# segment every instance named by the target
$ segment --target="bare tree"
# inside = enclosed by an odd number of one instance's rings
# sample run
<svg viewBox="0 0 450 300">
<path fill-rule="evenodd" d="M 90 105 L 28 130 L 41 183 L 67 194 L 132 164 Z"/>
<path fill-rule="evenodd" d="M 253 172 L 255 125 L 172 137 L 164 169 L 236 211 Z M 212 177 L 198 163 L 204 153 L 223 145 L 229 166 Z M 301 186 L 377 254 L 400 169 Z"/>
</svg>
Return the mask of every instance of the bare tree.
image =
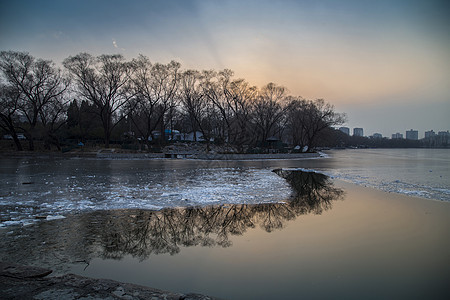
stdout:
<svg viewBox="0 0 450 300">
<path fill-rule="evenodd" d="M 256 87 L 251 85 L 243 79 L 238 79 L 230 82 L 227 86 L 225 91 L 227 102 L 233 114 L 231 126 L 231 134 L 230 134 L 232 143 L 238 147 L 238 151 L 243 151 L 243 145 L 250 142 L 252 138 L 249 134 L 249 129 L 253 108 L 253 104 L 257 96 L 258 90 Z"/>
<path fill-rule="evenodd" d="M 20 115 L 24 117 L 28 124 L 28 128 L 24 128 L 29 144 L 30 150 L 34 150 L 34 140 L 36 133 L 36 127 L 43 117 L 57 101 L 61 101 L 69 85 L 69 81 L 63 77 L 60 70 L 55 67 L 53 62 L 48 60 L 37 59 L 25 52 L 1 51 L 0 56 L 0 69 L 3 74 L 3 78 L 7 86 L 12 87 L 15 91 L 19 101 L 17 107 Z"/>
<path fill-rule="evenodd" d="M 128 111 L 124 111 L 133 108 L 128 105 L 134 96 L 130 87 L 131 77 L 133 69 L 129 63 L 125 62 L 123 55 L 102 55 L 94 57 L 86 53 L 82 53 L 65 59 L 63 63 L 64 65 L 74 78 L 76 83 L 76 89 L 81 98 L 91 102 L 97 109 L 96 113 L 101 120 L 103 128 L 105 141 L 105 148 L 109 147 L 112 132 L 116 125 L 128 115 Z"/>
<path fill-rule="evenodd" d="M 269 138 L 271 134 L 274 134 L 273 130 L 275 126 L 283 117 L 288 108 L 282 103 L 285 97 L 286 89 L 273 83 L 269 83 L 261 89 L 257 98 L 253 105 L 253 121 L 256 128 L 257 136 L 256 135 L 257 141 L 265 142 Z"/>
<path fill-rule="evenodd" d="M 57 132 L 65 123 L 66 121 L 67 102 L 61 97 L 54 97 L 40 112 L 40 120 L 42 124 L 45 131 L 44 140 L 44 146 L 46 149 L 50 149 L 50 145 L 55 145 L 59 151 L 61 148 Z"/>
<path fill-rule="evenodd" d="M 22 152 L 23 148 L 17 135 L 16 129 L 19 123 L 18 107 L 20 103 L 20 94 L 18 90 L 10 86 L 2 85 L 0 87 L 0 127 L 10 134 L 14 141 L 17 150 Z"/>
<path fill-rule="evenodd" d="M 218 113 L 218 122 L 217 135 L 225 142 L 229 143 L 232 129 L 233 115 L 233 111 L 230 105 L 230 100 L 227 93 L 233 72 L 226 69 L 220 72 L 211 71 L 204 72 L 204 77 L 202 85 L 203 87 L 203 91 L 208 100 L 213 103 Z"/>
<path fill-rule="evenodd" d="M 293 143 L 302 146 L 308 146 L 311 150 L 314 146 L 318 136 L 321 132 L 327 128 L 345 123 L 346 119 L 346 115 L 344 114 L 335 112 L 333 105 L 326 103 L 323 99 L 311 100 L 306 100 L 301 98 L 297 98 L 291 102 L 290 110 L 288 114 L 289 126 L 291 131 Z"/>
<path fill-rule="evenodd" d="M 132 79 L 135 92 L 136 109 L 132 116 L 132 120 L 140 134 L 147 142 L 150 137 L 155 138 L 151 133 L 159 127 L 161 134 L 161 141 L 164 142 L 165 127 L 165 117 L 168 112 L 170 113 L 169 122 L 172 122 L 173 110 L 176 103 L 176 97 L 178 89 L 179 73 L 180 63 L 173 61 L 165 65 L 157 63 L 153 65 L 147 57 L 141 55 L 132 62 L 135 71 Z"/>
<path fill-rule="evenodd" d="M 195 135 L 198 129 L 202 134 L 207 146 L 207 152 L 209 149 L 210 143 L 216 119 L 216 115 L 215 108 L 212 102 L 205 96 L 204 89 L 202 85 L 202 81 L 207 74 L 202 75 L 199 71 L 193 70 L 188 70 L 183 72 L 181 78 L 180 95 L 184 110 L 188 118 L 194 134 L 194 141 L 199 138 Z"/>
</svg>

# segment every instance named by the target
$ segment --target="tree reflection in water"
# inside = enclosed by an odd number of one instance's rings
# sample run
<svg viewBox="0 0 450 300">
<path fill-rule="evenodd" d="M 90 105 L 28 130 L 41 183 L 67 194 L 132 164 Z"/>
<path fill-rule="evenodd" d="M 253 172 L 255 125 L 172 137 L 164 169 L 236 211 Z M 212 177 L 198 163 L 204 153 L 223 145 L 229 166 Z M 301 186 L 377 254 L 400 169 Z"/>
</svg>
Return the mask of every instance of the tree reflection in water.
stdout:
<svg viewBox="0 0 450 300">
<path fill-rule="evenodd" d="M 23 227 L 12 234 L 6 234 L 0 243 L 1 252 L 0 259 L 27 264 L 35 264 L 42 263 L 57 268 L 69 262 L 87 262 L 96 257 L 119 259 L 128 254 L 143 260 L 151 255 L 168 253 L 172 255 L 180 252 L 180 247 L 199 246 L 212 246 L 228 247 L 232 245 L 230 236 L 243 234 L 250 228 L 259 226 L 268 232 L 283 228 L 284 224 L 300 215 L 311 213 L 318 214 L 331 208 L 332 201 L 343 198 L 343 191 L 335 187 L 327 176 L 311 172 L 278 169 L 273 171 L 286 179 L 293 189 L 292 198 L 283 203 L 268 203 L 255 205 L 239 204 L 231 204 L 205 207 L 169 208 L 158 211 L 142 210 L 119 210 L 103 211 L 71 216 L 66 219 L 42 223 L 36 226 Z"/>
<path fill-rule="evenodd" d="M 342 198 L 343 191 L 335 187 L 326 175 L 296 170 L 278 170 L 273 171 L 286 179 L 293 189 L 292 199 L 284 203 L 250 205 L 242 204 L 188 208 L 166 209 L 159 211 L 145 211 L 141 210 L 131 214 L 123 215 L 119 218 L 109 217 L 99 230 L 102 239 L 103 251 L 102 256 L 106 258 L 121 258 L 125 253 L 144 259 L 153 254 L 169 253 L 173 255 L 180 251 L 180 246 L 216 246 L 227 247 L 231 246 L 230 235 L 242 235 L 249 228 L 259 226 L 268 232 L 283 228 L 285 222 L 296 218 L 297 216 L 310 213 L 319 214 L 331 208 L 332 201 Z"/>
</svg>

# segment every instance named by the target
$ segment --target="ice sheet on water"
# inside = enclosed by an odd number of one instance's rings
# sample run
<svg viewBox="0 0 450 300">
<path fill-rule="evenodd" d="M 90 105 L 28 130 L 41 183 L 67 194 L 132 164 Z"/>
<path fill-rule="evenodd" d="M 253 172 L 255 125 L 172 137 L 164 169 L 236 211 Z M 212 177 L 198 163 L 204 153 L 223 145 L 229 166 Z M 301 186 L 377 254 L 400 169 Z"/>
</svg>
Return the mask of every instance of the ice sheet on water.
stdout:
<svg viewBox="0 0 450 300">
<path fill-rule="evenodd" d="M 408 178 L 401 180 L 393 177 L 388 174 L 378 174 L 374 172 L 367 174 L 367 170 L 361 169 L 328 169 L 330 170 L 320 171 L 320 172 L 331 177 L 363 186 L 370 187 L 388 192 L 398 193 L 401 194 L 445 201 L 450 201 L 450 190 L 445 188 L 440 188 L 434 187 L 429 184 L 421 183 L 415 183 L 409 182 Z"/>
<path fill-rule="evenodd" d="M 283 170 L 288 171 L 293 171 L 310 172 L 325 175 L 329 177 L 333 178 L 333 175 L 334 176 L 332 172 L 324 170 L 321 170 L 309 168 L 283 168 Z"/>
<path fill-rule="evenodd" d="M 133 174 L 119 175 L 114 176 L 102 174 L 95 174 L 95 176 L 65 176 L 59 179 L 53 178 L 54 185 L 48 185 L 46 181 L 38 182 L 25 188 L 20 185 L 10 186 L 10 190 L 6 195 L 2 196 L 1 203 L 5 208 L 0 212 L 1 226 L 24 225 L 24 220 L 30 220 L 34 222 L 45 219 L 49 220 L 62 217 L 67 214 L 95 210 L 126 209 L 148 209 L 157 210 L 167 207 L 194 206 L 201 206 L 217 204 L 238 203 L 246 204 L 283 201 L 291 195 L 291 189 L 287 182 L 269 169 L 245 168 L 199 168 L 193 169 L 167 170 L 163 172 L 137 172 Z"/>
<path fill-rule="evenodd" d="M 440 188 L 433 188 L 434 192 L 435 191 L 449 195 L 450 195 L 450 189 Z"/>
<path fill-rule="evenodd" d="M 66 216 L 58 215 L 48 215 L 46 218 L 46 220 L 53 220 L 64 219 L 65 217 Z"/>
<path fill-rule="evenodd" d="M 398 192 L 403 194 L 415 196 L 424 197 L 428 194 L 429 194 L 429 192 L 422 190 L 415 190 L 399 189 Z"/>
</svg>

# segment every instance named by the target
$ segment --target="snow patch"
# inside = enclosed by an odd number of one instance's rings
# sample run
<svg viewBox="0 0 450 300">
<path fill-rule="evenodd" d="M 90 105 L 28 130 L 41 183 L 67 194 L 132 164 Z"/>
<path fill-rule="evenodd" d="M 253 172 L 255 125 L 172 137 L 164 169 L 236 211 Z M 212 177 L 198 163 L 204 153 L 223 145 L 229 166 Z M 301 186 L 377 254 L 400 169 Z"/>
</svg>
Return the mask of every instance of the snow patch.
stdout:
<svg viewBox="0 0 450 300">
<path fill-rule="evenodd" d="M 48 215 L 46 218 L 46 220 L 53 220 L 64 219 L 67 217 L 60 215 Z"/>
</svg>

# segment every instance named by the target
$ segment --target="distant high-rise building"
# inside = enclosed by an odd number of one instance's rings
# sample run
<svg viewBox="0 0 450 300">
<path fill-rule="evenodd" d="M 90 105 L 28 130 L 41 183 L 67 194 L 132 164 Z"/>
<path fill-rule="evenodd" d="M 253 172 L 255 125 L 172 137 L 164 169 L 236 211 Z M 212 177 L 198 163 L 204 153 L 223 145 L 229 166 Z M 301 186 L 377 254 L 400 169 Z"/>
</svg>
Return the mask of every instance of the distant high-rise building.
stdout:
<svg viewBox="0 0 450 300">
<path fill-rule="evenodd" d="M 372 137 L 377 139 L 381 139 L 382 138 L 382 134 L 378 133 L 374 133 Z"/>
<path fill-rule="evenodd" d="M 446 137 L 450 137 L 450 133 L 447 129 L 447 131 L 440 131 L 438 132 L 438 136 Z"/>
<path fill-rule="evenodd" d="M 340 127 L 339 130 L 344 133 L 348 135 L 350 135 L 350 129 L 347 127 Z"/>
<path fill-rule="evenodd" d="M 403 139 L 403 134 L 399 133 L 394 133 L 396 134 L 392 134 L 392 139 Z"/>
<path fill-rule="evenodd" d="M 358 136 L 362 137 L 363 135 L 363 128 L 354 128 L 353 131 L 353 136 Z"/>
<path fill-rule="evenodd" d="M 418 131 L 416 130 L 410 129 L 412 130 L 406 131 L 406 139 L 411 140 L 418 140 Z"/>
<path fill-rule="evenodd" d="M 429 130 L 431 131 L 426 131 L 425 134 L 425 138 L 431 138 L 437 135 L 436 134 L 433 130 Z"/>
</svg>

